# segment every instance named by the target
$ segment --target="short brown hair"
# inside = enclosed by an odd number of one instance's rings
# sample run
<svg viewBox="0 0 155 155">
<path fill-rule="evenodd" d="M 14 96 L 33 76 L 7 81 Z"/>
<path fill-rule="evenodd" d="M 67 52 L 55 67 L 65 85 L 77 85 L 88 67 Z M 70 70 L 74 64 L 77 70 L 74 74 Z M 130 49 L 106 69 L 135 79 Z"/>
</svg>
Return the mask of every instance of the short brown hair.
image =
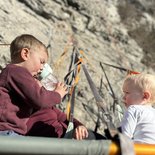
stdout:
<svg viewBox="0 0 155 155">
<path fill-rule="evenodd" d="M 48 52 L 46 46 L 40 41 L 32 35 L 28 34 L 23 34 L 19 36 L 18 36 L 11 42 L 10 49 L 11 60 L 15 59 L 16 55 L 17 57 L 18 55 L 23 48 L 34 49 L 34 48 L 42 46 L 45 50 L 47 53 L 48 55 Z"/>
</svg>

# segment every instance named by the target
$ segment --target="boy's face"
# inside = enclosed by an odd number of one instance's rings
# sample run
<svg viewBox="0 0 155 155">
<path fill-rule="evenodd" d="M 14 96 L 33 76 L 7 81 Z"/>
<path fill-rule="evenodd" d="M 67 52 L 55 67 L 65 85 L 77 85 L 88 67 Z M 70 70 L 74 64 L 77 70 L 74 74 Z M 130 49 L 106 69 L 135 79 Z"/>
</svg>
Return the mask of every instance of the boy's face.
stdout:
<svg viewBox="0 0 155 155">
<path fill-rule="evenodd" d="M 123 97 L 123 101 L 124 103 L 127 108 L 131 105 L 135 105 L 142 104 L 144 98 L 142 90 L 131 81 L 129 82 L 130 81 L 126 82 L 125 82 L 123 86 L 123 93 L 124 93 Z"/>
<path fill-rule="evenodd" d="M 41 71 L 43 68 L 44 63 L 46 63 L 48 58 L 48 56 L 44 48 L 43 47 L 39 47 L 39 48 L 32 49 L 28 51 L 27 57 L 24 63 L 24 67 L 28 69 L 28 70 L 31 74 L 33 76 L 37 76 L 38 73 L 41 72 Z"/>
</svg>

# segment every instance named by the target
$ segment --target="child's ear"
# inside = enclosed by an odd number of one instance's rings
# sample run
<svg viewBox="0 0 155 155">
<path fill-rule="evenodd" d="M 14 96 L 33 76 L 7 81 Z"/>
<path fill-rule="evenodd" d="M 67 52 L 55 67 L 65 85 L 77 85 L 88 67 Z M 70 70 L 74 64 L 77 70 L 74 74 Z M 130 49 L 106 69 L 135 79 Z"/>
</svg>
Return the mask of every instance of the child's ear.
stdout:
<svg viewBox="0 0 155 155">
<path fill-rule="evenodd" d="M 21 57 L 23 60 L 27 60 L 29 56 L 30 50 L 27 48 L 23 48 L 21 51 Z"/>
<path fill-rule="evenodd" d="M 143 97 L 143 98 L 147 100 L 150 99 L 151 95 L 151 93 L 149 92 L 144 92 Z"/>
</svg>

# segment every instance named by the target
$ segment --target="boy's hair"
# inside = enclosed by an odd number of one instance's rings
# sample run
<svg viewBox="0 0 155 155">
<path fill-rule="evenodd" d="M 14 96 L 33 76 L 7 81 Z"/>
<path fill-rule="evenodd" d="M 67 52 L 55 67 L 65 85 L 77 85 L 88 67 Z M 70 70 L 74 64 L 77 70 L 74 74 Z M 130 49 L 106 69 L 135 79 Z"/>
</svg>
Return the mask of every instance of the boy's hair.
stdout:
<svg viewBox="0 0 155 155">
<path fill-rule="evenodd" d="M 132 82 L 142 90 L 143 92 L 148 91 L 151 93 L 151 97 L 149 102 L 152 103 L 154 103 L 155 105 L 155 75 L 141 73 L 141 74 L 132 75 L 128 75 L 125 80 L 124 83 L 132 81 L 130 82 Z"/>
<path fill-rule="evenodd" d="M 23 34 L 19 36 L 18 36 L 11 42 L 10 49 L 11 60 L 15 59 L 21 51 L 23 48 L 34 49 L 37 47 L 43 47 L 47 53 L 48 55 L 48 52 L 46 47 L 43 43 L 33 36 L 29 34 Z"/>
</svg>

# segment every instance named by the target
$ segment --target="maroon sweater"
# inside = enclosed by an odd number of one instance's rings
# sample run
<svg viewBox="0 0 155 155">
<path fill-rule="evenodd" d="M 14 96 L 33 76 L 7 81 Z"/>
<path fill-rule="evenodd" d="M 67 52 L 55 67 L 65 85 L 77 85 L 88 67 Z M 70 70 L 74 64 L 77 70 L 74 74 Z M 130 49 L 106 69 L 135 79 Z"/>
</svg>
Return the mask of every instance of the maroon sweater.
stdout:
<svg viewBox="0 0 155 155">
<path fill-rule="evenodd" d="M 49 91 L 42 87 L 40 87 L 36 81 L 29 72 L 25 68 L 21 67 L 12 64 L 8 64 L 2 71 L 0 75 L 0 131 L 7 130 L 12 130 L 20 134 L 26 135 L 29 131 L 33 136 L 33 131 L 35 132 L 41 128 L 36 127 L 38 122 L 43 124 L 41 130 L 47 130 L 46 132 L 53 132 L 48 136 L 57 137 L 61 137 L 64 133 L 66 129 L 67 125 L 66 115 L 59 110 L 54 107 L 57 103 L 58 105 L 61 101 L 61 97 L 58 93 L 53 91 Z M 75 126 L 81 125 L 81 123 L 74 119 Z M 37 133 L 44 136 L 44 133 Z M 45 137 L 47 135 L 49 134 L 45 133 Z M 31 131 L 32 128 L 32 133 Z"/>
</svg>

